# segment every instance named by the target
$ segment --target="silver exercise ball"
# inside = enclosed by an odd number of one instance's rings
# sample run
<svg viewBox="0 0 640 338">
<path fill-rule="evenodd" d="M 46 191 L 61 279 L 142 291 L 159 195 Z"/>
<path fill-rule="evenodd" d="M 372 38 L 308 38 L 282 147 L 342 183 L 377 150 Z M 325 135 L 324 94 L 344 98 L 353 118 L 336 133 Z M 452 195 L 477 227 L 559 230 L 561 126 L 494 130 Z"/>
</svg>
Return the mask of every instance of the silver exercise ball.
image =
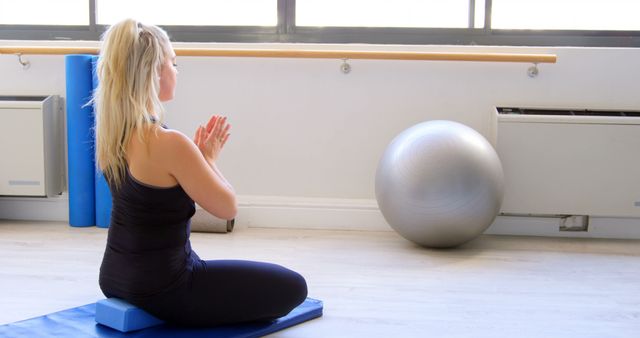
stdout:
<svg viewBox="0 0 640 338">
<path fill-rule="evenodd" d="M 500 209 L 503 196 L 503 170 L 497 154 L 491 144 L 480 134 L 471 128 L 457 122 L 441 120 L 436 120 L 421 123 L 407 129 L 394 138 L 385 150 L 377 169 L 375 185 L 376 198 L 380 209 L 385 219 L 394 230 L 407 239 L 423 246 L 438 248 L 457 246 L 473 239 L 483 233 L 493 222 Z"/>
</svg>

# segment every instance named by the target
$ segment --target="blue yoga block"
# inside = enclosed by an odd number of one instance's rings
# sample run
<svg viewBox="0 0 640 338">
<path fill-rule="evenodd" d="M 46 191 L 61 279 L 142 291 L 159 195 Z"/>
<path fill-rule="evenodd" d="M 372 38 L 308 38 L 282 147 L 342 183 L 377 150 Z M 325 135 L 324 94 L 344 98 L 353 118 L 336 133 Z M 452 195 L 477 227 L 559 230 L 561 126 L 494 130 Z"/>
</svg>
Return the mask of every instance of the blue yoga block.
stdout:
<svg viewBox="0 0 640 338">
<path fill-rule="evenodd" d="M 141 309 L 135 306 L 117 298 L 109 298 L 101 300 L 96 303 L 95 318 L 96 322 L 122 332 L 128 332 L 142 329 L 162 324 L 164 322 Z"/>
</svg>

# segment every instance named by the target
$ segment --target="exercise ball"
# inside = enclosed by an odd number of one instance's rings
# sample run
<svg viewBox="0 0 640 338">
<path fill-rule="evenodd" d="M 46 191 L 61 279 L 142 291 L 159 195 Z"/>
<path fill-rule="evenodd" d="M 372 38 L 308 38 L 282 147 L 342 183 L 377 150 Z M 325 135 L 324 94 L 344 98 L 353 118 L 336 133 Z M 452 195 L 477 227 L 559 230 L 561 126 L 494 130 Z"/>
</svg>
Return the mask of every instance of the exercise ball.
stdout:
<svg viewBox="0 0 640 338">
<path fill-rule="evenodd" d="M 407 129 L 394 138 L 386 149 L 378 165 L 375 181 L 375 194 L 380 209 L 387 223 L 404 238 L 426 247 L 441 248 L 457 246 L 476 238 L 488 228 L 498 214 L 502 202 L 504 181 L 502 166 L 498 156 L 491 144 L 480 134 L 473 129 L 460 123 L 443 120 L 434 120 L 421 123 Z"/>
</svg>

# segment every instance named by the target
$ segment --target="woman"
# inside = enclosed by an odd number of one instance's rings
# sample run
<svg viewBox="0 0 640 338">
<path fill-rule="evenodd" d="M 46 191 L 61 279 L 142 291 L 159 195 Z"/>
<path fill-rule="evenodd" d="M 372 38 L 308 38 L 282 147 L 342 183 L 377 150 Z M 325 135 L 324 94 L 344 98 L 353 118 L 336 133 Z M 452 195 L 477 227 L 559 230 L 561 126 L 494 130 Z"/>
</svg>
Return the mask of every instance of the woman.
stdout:
<svg viewBox="0 0 640 338">
<path fill-rule="evenodd" d="M 229 136 L 230 126 L 224 117 L 213 116 L 206 125 L 198 127 L 193 141 L 178 131 L 168 129 L 162 125 L 162 102 L 173 99 L 177 73 L 175 56 L 166 33 L 156 26 L 147 26 L 131 19 L 112 25 L 105 34 L 97 69 L 99 84 L 94 96 L 96 112 L 97 161 L 109 183 L 113 199 L 113 207 L 106 248 L 100 271 L 99 284 L 105 296 L 121 298 L 142 308 L 161 319 L 181 325 L 208 326 L 258 320 L 269 320 L 285 315 L 307 298 L 307 289 L 305 279 L 295 272 L 274 264 L 234 260 L 203 261 L 191 248 L 189 238 L 190 217 L 195 213 L 194 201 L 215 216 L 229 220 L 235 218 L 237 210 L 234 190 L 218 169 L 215 163 Z"/>
</svg>

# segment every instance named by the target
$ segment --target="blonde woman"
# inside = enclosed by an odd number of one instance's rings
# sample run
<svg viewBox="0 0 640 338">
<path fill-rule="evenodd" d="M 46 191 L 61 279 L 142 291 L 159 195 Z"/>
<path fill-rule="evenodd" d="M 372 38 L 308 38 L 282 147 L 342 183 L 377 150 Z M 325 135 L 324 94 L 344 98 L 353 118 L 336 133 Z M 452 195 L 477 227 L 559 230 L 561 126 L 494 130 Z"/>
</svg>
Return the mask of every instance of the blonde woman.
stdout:
<svg viewBox="0 0 640 338">
<path fill-rule="evenodd" d="M 228 139 L 230 126 L 224 117 L 214 116 L 204 125 L 198 128 L 193 140 L 177 131 L 165 128 L 162 123 L 162 102 L 173 99 L 176 82 L 176 58 L 167 35 L 162 29 L 126 19 L 110 27 L 104 36 L 98 66 L 99 85 L 94 96 L 96 112 L 97 161 L 109 183 L 113 199 L 113 208 L 105 252 L 100 270 L 99 284 L 106 297 L 117 297 L 133 303 L 161 319 L 181 325 L 206 326 L 260 320 L 269 320 L 285 315 L 306 299 L 307 287 L 304 278 L 295 272 L 274 264 L 232 260 L 201 260 L 191 248 L 189 238 L 190 217 L 195 213 L 194 201 L 215 216 L 229 220 L 234 218 L 237 210 L 235 192 L 216 166 L 216 160 Z"/>
</svg>

